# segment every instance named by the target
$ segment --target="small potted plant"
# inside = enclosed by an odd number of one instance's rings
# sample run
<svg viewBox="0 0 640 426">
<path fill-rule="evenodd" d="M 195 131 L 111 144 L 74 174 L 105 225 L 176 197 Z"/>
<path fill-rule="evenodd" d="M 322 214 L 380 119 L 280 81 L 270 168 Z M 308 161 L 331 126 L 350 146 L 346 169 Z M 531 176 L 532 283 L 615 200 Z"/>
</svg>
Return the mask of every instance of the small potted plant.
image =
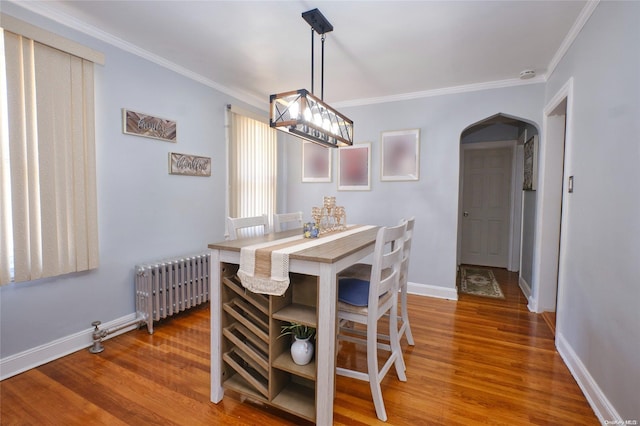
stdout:
<svg viewBox="0 0 640 426">
<path fill-rule="evenodd" d="M 316 329 L 300 323 L 291 322 L 288 324 L 282 325 L 280 337 L 287 335 L 291 335 L 294 337 L 294 341 L 291 347 L 291 355 L 294 362 L 299 365 L 306 365 L 311 361 L 314 351 L 314 347 L 311 340 L 315 335 Z"/>
</svg>

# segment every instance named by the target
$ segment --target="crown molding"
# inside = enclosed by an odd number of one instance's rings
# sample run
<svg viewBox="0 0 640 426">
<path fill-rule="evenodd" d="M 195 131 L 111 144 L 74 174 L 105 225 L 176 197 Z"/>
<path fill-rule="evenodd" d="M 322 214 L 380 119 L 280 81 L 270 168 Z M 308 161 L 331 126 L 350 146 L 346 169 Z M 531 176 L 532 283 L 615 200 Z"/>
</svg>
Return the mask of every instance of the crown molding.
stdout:
<svg viewBox="0 0 640 426">
<path fill-rule="evenodd" d="M 359 106 L 383 103 L 403 101 L 429 97 L 463 93 L 477 91 L 502 88 L 526 85 L 542 83 L 546 82 L 546 75 L 542 75 L 526 80 L 522 80 L 518 78 L 456 86 L 431 90 L 379 97 L 337 102 L 330 103 L 337 108 Z"/>
<path fill-rule="evenodd" d="M 265 110 L 265 104 L 264 100 L 248 93 L 229 88 L 157 55 L 61 12 L 45 2 L 30 2 L 11 0 L 4 0 L 70 28 L 90 36 L 154 63 L 235 98 L 261 110 Z M 424 91 L 370 98 L 357 99 L 331 103 L 338 108 L 351 107 L 411 100 L 429 97 L 455 94 L 533 84 L 545 83 L 567 51 L 601 0 L 588 0 L 560 47 L 552 59 L 545 73 L 528 80 L 522 80 L 517 78 L 449 87 Z"/>
<path fill-rule="evenodd" d="M 31 12 L 109 44 L 127 52 L 145 59 L 158 65 L 173 71 L 188 78 L 226 94 L 257 108 L 265 110 L 265 100 L 241 91 L 235 90 L 204 77 L 177 64 L 106 32 L 75 18 L 70 16 L 47 4 L 47 2 L 34 2 L 10 0 L 5 0 L 15 5 Z"/>
<path fill-rule="evenodd" d="M 585 5 L 557 51 L 547 67 L 547 76 L 550 76 L 575 40 L 582 29 L 600 2 L 600 0 L 589 0 Z"/>
</svg>

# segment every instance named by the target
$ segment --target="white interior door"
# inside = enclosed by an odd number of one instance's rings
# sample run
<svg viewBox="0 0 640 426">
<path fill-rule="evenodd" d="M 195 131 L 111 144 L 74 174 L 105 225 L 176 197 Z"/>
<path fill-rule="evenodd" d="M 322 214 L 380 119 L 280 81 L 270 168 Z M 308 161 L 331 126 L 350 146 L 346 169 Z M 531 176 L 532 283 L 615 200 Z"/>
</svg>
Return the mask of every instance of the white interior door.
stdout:
<svg viewBox="0 0 640 426">
<path fill-rule="evenodd" d="M 508 264 L 509 247 L 511 178 L 512 170 L 511 164 L 512 154 L 512 148 L 497 148 L 495 149 L 466 149 L 464 153 L 463 176 L 461 263 L 506 268 Z"/>
</svg>

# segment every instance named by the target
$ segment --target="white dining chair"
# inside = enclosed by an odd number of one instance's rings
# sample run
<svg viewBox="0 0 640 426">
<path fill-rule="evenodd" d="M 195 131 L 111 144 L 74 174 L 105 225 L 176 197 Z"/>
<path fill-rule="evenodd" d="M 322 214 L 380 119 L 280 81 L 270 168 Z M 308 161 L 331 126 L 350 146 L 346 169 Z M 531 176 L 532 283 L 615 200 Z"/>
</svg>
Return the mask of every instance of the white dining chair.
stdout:
<svg viewBox="0 0 640 426">
<path fill-rule="evenodd" d="M 280 232 L 289 229 L 295 229 L 303 227 L 303 216 L 302 212 L 295 212 L 289 213 L 274 214 L 273 217 L 274 228 L 274 232 Z"/>
<path fill-rule="evenodd" d="M 408 286 L 408 272 L 411 250 L 412 240 L 415 222 L 415 217 L 412 217 L 406 221 L 407 223 L 403 246 L 403 260 L 400 274 L 399 283 L 400 301 L 399 306 L 400 314 L 398 318 L 400 325 L 398 333 L 400 340 L 405 336 L 409 345 L 414 346 L 415 344 L 410 325 L 407 302 Z M 364 263 L 357 263 L 340 272 L 339 278 L 351 278 L 366 279 L 371 273 L 371 265 Z M 383 274 L 387 272 L 383 270 Z"/>
<path fill-rule="evenodd" d="M 241 217 L 237 218 L 227 217 L 227 225 L 228 235 L 226 239 L 230 240 L 234 240 L 240 237 L 248 237 L 264 235 L 268 233 L 269 228 L 268 215 L 264 214 L 259 216 L 245 217 Z"/>
<path fill-rule="evenodd" d="M 400 381 L 406 381 L 405 368 L 399 341 L 397 320 L 398 288 L 403 258 L 403 243 L 406 227 L 406 221 L 394 227 L 383 227 L 379 229 L 376 239 L 370 276 L 367 280 L 355 278 L 340 278 L 338 284 L 338 300 L 337 315 L 340 323 L 360 324 L 366 326 L 366 339 L 353 332 L 355 326 L 340 326 L 337 339 L 367 345 L 367 371 L 363 372 L 343 367 L 336 367 L 336 374 L 369 382 L 377 417 L 384 422 L 387 418 L 380 383 L 393 365 Z M 378 322 L 385 314 L 389 314 L 389 343 L 380 342 L 378 334 Z M 379 368 L 378 349 L 385 349 L 389 354 L 381 368 Z"/>
<path fill-rule="evenodd" d="M 414 346 L 415 344 L 410 325 L 407 302 L 408 286 L 408 273 L 412 242 L 413 233 L 415 222 L 415 217 L 411 217 L 407 222 L 403 246 L 403 259 L 399 281 L 400 297 L 400 317 L 401 325 L 399 331 L 399 338 L 400 340 L 404 334 L 409 345 Z"/>
</svg>

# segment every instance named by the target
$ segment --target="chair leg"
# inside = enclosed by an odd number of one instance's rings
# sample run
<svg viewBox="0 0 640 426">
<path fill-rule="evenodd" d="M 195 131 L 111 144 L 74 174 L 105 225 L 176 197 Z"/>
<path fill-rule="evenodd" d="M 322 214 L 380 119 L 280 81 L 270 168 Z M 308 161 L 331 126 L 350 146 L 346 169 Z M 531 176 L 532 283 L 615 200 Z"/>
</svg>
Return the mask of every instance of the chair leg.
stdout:
<svg viewBox="0 0 640 426">
<path fill-rule="evenodd" d="M 409 345 L 415 346 L 414 339 L 411 330 L 408 313 L 407 300 L 407 292 L 405 287 L 401 293 L 401 305 L 403 329 L 404 333 L 406 336 Z M 399 336 L 400 338 L 403 336 Z"/>
<path fill-rule="evenodd" d="M 405 374 L 406 366 L 404 362 L 402 351 L 400 344 L 400 338 L 398 332 L 398 326 L 397 305 L 394 310 L 392 307 L 389 319 L 389 331 L 391 351 L 391 357 L 395 357 L 394 364 L 398 378 L 403 382 L 407 380 Z"/>
<path fill-rule="evenodd" d="M 377 332 L 376 327 L 368 327 L 367 334 L 367 360 L 370 388 L 377 416 L 382 421 L 387 421 L 387 417 L 380 384 L 381 378 L 379 374 L 377 354 Z"/>
</svg>

